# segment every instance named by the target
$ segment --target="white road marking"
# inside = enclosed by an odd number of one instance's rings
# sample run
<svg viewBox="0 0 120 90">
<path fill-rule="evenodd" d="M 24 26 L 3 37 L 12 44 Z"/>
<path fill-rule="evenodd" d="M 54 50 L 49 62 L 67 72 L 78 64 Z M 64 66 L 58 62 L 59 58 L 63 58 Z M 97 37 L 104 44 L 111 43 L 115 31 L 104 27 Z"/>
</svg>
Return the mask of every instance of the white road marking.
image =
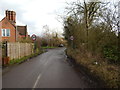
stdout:
<svg viewBox="0 0 120 90">
<path fill-rule="evenodd" d="M 42 74 L 38 74 L 40 75 L 38 76 L 36 81 L 33 87 L 33 90 L 34 90 L 34 87 L 35 89 L 37 85 L 39 80 L 40 80 Z"/>
</svg>

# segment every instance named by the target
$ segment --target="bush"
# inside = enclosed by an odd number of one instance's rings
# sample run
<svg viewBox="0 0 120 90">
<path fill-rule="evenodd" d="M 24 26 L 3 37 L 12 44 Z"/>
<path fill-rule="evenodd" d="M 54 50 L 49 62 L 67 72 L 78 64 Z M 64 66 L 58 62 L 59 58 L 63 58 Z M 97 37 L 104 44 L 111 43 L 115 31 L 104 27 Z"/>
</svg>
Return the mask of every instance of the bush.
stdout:
<svg viewBox="0 0 120 90">
<path fill-rule="evenodd" d="M 104 61 L 107 61 L 102 59 L 104 58 L 100 58 L 99 56 L 88 55 L 90 54 L 87 52 L 84 53 L 80 51 L 77 49 L 78 50 L 74 49 L 74 50 L 70 48 L 69 47 L 66 51 L 68 56 L 75 60 L 76 63 L 82 66 L 87 69 L 88 69 L 89 72 L 87 73 L 91 73 L 93 76 L 94 77 L 98 77 L 98 79 L 103 80 L 101 81 L 105 82 L 105 87 L 116 88 L 120 87 L 120 81 L 119 83 L 120 79 L 120 75 L 119 77 L 120 72 L 119 71 L 119 67 L 116 65 L 110 64 Z M 95 62 L 98 62 L 98 64 L 93 63 Z"/>
<path fill-rule="evenodd" d="M 116 63 L 119 62 L 118 56 L 119 58 L 118 54 L 119 54 L 118 50 L 116 46 L 105 46 L 103 50 L 104 57 L 111 61 L 112 62 Z"/>
</svg>

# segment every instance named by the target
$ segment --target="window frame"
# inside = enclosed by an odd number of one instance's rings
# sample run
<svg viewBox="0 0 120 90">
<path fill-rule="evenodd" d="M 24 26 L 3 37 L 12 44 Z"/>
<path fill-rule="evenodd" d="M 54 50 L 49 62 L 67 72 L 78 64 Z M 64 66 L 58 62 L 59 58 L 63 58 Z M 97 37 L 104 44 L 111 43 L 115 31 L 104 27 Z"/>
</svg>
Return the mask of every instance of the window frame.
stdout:
<svg viewBox="0 0 120 90">
<path fill-rule="evenodd" d="M 1 29 L 2 38 L 3 37 L 10 37 L 10 30 L 11 29 Z M 4 36 L 3 34 L 3 30 L 4 30 Z M 7 35 L 8 34 L 9 34 L 9 36 Z M 8 33 L 8 32 L 9 32 L 9 33 Z"/>
</svg>

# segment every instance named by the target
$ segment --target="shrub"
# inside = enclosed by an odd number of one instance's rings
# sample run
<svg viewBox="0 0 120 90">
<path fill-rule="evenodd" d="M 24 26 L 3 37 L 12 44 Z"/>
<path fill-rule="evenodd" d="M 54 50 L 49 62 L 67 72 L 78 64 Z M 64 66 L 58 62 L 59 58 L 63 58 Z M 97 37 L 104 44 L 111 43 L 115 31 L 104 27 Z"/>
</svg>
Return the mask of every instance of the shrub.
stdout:
<svg viewBox="0 0 120 90">
<path fill-rule="evenodd" d="M 119 53 L 116 46 L 105 46 L 103 50 L 104 57 L 106 58 L 112 62 L 117 63 L 115 62 L 119 62 L 118 56 L 119 58 L 118 53 Z"/>
</svg>

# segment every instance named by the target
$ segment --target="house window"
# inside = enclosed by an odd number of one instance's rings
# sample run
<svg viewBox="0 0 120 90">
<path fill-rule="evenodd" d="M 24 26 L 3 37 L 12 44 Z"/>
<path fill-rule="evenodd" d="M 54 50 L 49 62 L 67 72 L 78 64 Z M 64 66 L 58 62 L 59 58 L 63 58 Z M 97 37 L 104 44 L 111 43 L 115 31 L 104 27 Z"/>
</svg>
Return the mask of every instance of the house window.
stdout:
<svg viewBox="0 0 120 90">
<path fill-rule="evenodd" d="M 10 35 L 10 29 L 2 29 L 2 36 L 5 37 L 9 37 Z"/>
</svg>

